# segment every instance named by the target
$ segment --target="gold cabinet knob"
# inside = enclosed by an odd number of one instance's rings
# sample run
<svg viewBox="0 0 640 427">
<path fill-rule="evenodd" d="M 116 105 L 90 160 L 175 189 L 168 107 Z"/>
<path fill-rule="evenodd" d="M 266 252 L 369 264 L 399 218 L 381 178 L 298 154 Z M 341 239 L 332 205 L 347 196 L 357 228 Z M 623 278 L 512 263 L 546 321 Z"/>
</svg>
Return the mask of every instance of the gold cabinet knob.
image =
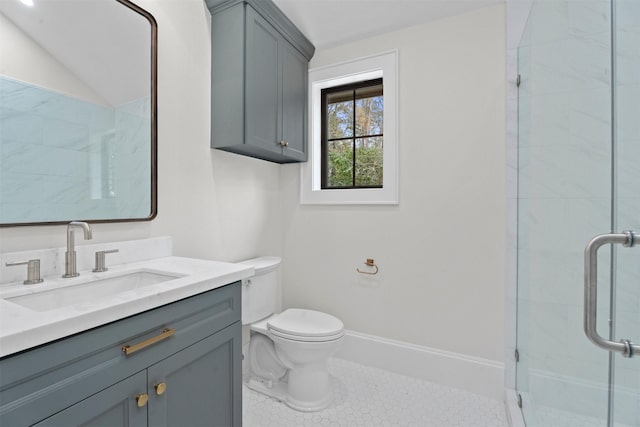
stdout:
<svg viewBox="0 0 640 427">
<path fill-rule="evenodd" d="M 136 396 L 135 399 L 138 407 L 144 407 L 148 401 L 148 395 L 145 393 L 144 393 Z"/>
<path fill-rule="evenodd" d="M 156 394 L 159 396 L 164 394 L 167 388 L 166 383 L 162 382 L 160 383 L 159 383 L 154 386 Z"/>
</svg>

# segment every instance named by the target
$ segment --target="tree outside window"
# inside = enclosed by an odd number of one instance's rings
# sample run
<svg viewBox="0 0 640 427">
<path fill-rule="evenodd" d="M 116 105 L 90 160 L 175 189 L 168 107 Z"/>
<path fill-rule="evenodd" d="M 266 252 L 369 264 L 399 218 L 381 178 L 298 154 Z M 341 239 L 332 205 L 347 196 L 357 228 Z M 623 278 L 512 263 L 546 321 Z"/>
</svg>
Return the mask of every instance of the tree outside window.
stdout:
<svg viewBox="0 0 640 427">
<path fill-rule="evenodd" d="M 327 88 L 322 90 L 322 169 L 321 176 L 323 189 L 382 188 L 383 180 L 383 118 L 384 106 L 383 83 L 381 78 L 342 86 Z"/>
</svg>

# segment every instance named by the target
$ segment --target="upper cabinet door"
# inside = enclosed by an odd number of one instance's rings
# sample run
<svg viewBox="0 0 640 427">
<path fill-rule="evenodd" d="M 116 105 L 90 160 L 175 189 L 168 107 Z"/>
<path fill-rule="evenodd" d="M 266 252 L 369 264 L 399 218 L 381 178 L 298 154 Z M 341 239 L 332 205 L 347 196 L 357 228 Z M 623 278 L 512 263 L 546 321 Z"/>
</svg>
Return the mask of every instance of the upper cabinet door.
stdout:
<svg viewBox="0 0 640 427">
<path fill-rule="evenodd" d="M 247 143 L 275 153 L 281 153 L 279 125 L 281 107 L 279 69 L 279 45 L 282 41 L 281 37 L 271 25 L 252 8 L 247 6 L 246 33 L 246 60 L 245 124 Z"/>
<path fill-rule="evenodd" d="M 307 121 L 307 80 L 308 62 L 297 49 L 289 43 L 283 40 L 280 46 L 280 53 L 282 60 L 282 139 L 285 143 L 282 154 L 293 160 L 302 161 L 307 161 L 306 137 Z"/>
</svg>

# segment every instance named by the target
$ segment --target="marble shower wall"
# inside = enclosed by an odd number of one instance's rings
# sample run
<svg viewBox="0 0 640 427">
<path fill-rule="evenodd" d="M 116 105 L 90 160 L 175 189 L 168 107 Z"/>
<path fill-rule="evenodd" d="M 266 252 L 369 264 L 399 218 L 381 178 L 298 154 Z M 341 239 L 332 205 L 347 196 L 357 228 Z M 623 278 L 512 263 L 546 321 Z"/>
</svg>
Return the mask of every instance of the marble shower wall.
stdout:
<svg viewBox="0 0 640 427">
<path fill-rule="evenodd" d="M 0 76 L 0 219 L 3 223 L 79 219 L 121 218 L 144 217 L 149 215 L 150 195 L 149 99 L 141 99 L 115 108 L 91 103 Z"/>
</svg>

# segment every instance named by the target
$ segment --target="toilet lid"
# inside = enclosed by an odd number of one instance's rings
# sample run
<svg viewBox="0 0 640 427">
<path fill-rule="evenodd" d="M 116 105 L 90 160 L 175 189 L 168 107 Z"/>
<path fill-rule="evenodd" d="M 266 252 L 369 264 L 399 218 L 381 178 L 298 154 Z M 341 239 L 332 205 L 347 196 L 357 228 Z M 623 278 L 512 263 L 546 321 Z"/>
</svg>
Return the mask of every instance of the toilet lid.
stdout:
<svg viewBox="0 0 640 427">
<path fill-rule="evenodd" d="M 344 335 L 344 331 L 342 331 L 333 335 L 325 336 L 311 336 L 313 337 L 294 335 L 288 334 L 274 330 L 275 329 L 269 329 L 268 334 L 274 341 L 276 336 L 277 337 L 292 341 L 309 342 L 309 343 L 318 342 L 327 342 L 336 340 L 341 339 Z"/>
<path fill-rule="evenodd" d="M 276 316 L 268 320 L 267 325 L 268 329 L 275 334 L 285 337 L 292 337 L 292 339 L 309 338 L 324 338 L 328 340 L 337 338 L 344 333 L 344 326 L 342 322 L 335 317 L 325 313 L 312 310 L 300 309 L 289 309 Z"/>
</svg>

